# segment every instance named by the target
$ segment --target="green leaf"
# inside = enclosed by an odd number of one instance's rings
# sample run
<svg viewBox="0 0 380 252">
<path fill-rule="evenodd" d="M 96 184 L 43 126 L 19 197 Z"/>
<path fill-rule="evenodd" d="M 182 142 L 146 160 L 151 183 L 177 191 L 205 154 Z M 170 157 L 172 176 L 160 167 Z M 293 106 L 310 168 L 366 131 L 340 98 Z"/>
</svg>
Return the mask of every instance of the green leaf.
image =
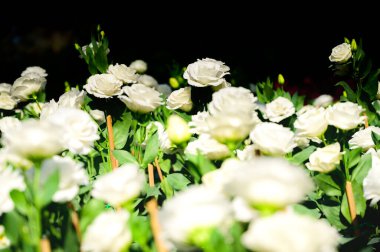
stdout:
<svg viewBox="0 0 380 252">
<path fill-rule="evenodd" d="M 81 211 L 80 225 L 80 229 L 82 233 L 85 233 L 85 231 L 88 226 L 99 214 L 105 210 L 105 204 L 101 201 L 96 199 L 92 199 L 85 205 L 84 205 Z"/>
<path fill-rule="evenodd" d="M 327 174 L 322 174 L 322 173 L 315 176 L 314 175 L 314 180 L 317 185 L 326 195 L 331 196 L 340 196 L 342 195 L 341 188 L 333 179 L 331 175 Z"/>
<path fill-rule="evenodd" d="M 185 188 L 190 182 L 190 180 L 186 178 L 183 174 L 179 173 L 171 173 L 173 174 L 169 174 L 166 179 L 168 180 L 168 182 L 171 186 L 173 188 L 176 190 L 181 190 Z"/>
<path fill-rule="evenodd" d="M 156 198 L 157 199 L 161 194 L 160 189 L 159 191 L 159 187 L 156 186 L 152 187 L 151 187 L 147 184 L 146 183 L 146 187 L 145 189 L 146 193 L 146 197 L 152 197 L 152 196 Z"/>
<path fill-rule="evenodd" d="M 331 224 L 335 227 L 336 227 L 338 231 L 346 228 L 346 226 L 341 222 L 340 217 L 340 206 L 333 202 L 327 202 L 323 204 L 321 203 L 317 203 L 317 204 L 319 208 L 330 223 Z"/>
<path fill-rule="evenodd" d="M 129 224 L 132 234 L 133 239 L 132 240 L 136 242 L 139 246 L 141 248 L 148 248 L 148 250 L 146 250 L 145 251 L 149 251 L 149 246 L 148 245 L 149 241 L 152 240 L 152 233 L 151 231 L 149 219 L 145 216 L 139 216 L 132 214 L 129 220 Z M 144 251 L 144 250 L 140 249 L 136 250 L 137 251 Z M 137 244 L 132 244 L 135 245 Z"/>
<path fill-rule="evenodd" d="M 306 206 L 299 204 L 294 204 L 293 206 L 293 210 L 298 213 L 301 214 L 310 216 L 316 219 L 320 218 L 321 216 L 320 210 L 317 208 L 311 209 L 306 207 Z"/>
<path fill-rule="evenodd" d="M 304 163 L 305 161 L 309 159 L 309 157 L 316 149 L 316 147 L 314 146 L 310 146 L 293 156 L 289 159 L 290 162 L 296 165 L 300 165 Z"/>
<path fill-rule="evenodd" d="M 371 131 L 371 137 L 377 149 L 380 147 L 380 135 L 373 131 Z"/>
<path fill-rule="evenodd" d="M 375 99 L 377 94 L 378 88 L 378 77 L 380 73 L 380 69 L 378 69 L 370 75 L 367 82 L 366 83 L 363 88 L 364 91 L 369 95 L 371 100 Z"/>
<path fill-rule="evenodd" d="M 165 159 L 167 160 L 160 160 L 159 163 L 161 170 L 165 172 L 165 173 L 169 173 L 171 168 L 171 160 L 169 159 Z"/>
<path fill-rule="evenodd" d="M 64 234 L 64 251 L 80 251 L 79 247 L 79 243 L 78 238 L 72 224 L 69 217 L 68 219 L 67 217 L 66 226 L 66 231 Z"/>
<path fill-rule="evenodd" d="M 134 164 L 139 165 L 138 161 L 136 159 L 132 154 L 127 151 L 123 150 L 114 150 L 113 153 L 116 159 L 118 160 L 119 164 L 119 165 L 128 164 Z"/>
<path fill-rule="evenodd" d="M 40 207 L 41 208 L 49 204 L 52 200 L 53 195 L 55 194 L 59 187 L 59 170 L 54 170 L 51 174 L 47 179 L 44 184 L 43 186 L 43 190 L 40 190 L 37 195 L 37 203 Z"/>
<path fill-rule="evenodd" d="M 129 132 L 133 118 L 130 112 L 127 113 L 124 113 L 121 118 L 121 120 L 115 121 L 117 122 L 113 125 L 113 129 L 114 139 L 115 149 L 123 149 L 126 143 L 130 132 Z"/>
<path fill-rule="evenodd" d="M 342 86 L 344 89 L 346 91 L 348 100 L 352 102 L 356 102 L 357 98 L 357 95 L 356 94 L 346 82 L 342 81 L 339 82 L 335 85 L 338 86 Z"/>
<path fill-rule="evenodd" d="M 216 170 L 216 168 L 214 164 L 211 161 L 201 154 L 194 155 L 188 154 L 186 154 L 187 159 L 196 167 L 202 176 L 207 173 L 211 171 Z"/>
<path fill-rule="evenodd" d="M 12 190 L 10 193 L 11 198 L 14 203 L 15 206 L 18 211 L 23 214 L 26 215 L 28 214 L 29 206 L 26 198 L 24 193 L 18 190 Z"/>
<path fill-rule="evenodd" d="M 27 222 L 24 218 L 15 211 L 13 211 L 5 214 L 4 223 L 5 228 L 7 235 L 7 236 L 11 241 L 12 244 L 16 244 L 20 237 L 21 233 L 21 231 Z"/>
<path fill-rule="evenodd" d="M 355 168 L 352 173 L 351 180 L 355 181 L 361 185 L 364 179 L 367 175 L 369 170 L 372 166 L 372 158 L 371 154 L 366 154 L 362 156 L 358 164 Z"/>
<path fill-rule="evenodd" d="M 147 144 L 143 159 L 143 167 L 145 168 L 147 167 L 149 163 L 153 162 L 155 158 L 158 154 L 159 148 L 159 143 L 158 134 L 156 133 L 149 138 Z"/>
<path fill-rule="evenodd" d="M 352 189 L 353 191 L 357 215 L 364 217 L 366 209 L 366 201 L 364 197 L 363 190 L 361 185 L 354 181 L 352 181 Z M 351 221 L 351 216 L 349 210 L 349 206 L 346 193 L 344 193 L 341 204 L 341 210 L 342 214 L 349 223 L 353 223 Z"/>
<path fill-rule="evenodd" d="M 349 169 L 357 165 L 360 160 L 360 156 L 362 149 L 360 148 L 356 148 L 351 150 L 346 148 L 344 150 L 343 162 L 344 160 L 344 166 L 348 168 Z"/>
<path fill-rule="evenodd" d="M 167 198 L 171 198 L 173 196 L 174 192 L 173 188 L 172 187 L 167 179 L 168 178 L 163 178 L 163 179 L 160 184 L 160 187 L 162 191 L 163 191 Z"/>
</svg>

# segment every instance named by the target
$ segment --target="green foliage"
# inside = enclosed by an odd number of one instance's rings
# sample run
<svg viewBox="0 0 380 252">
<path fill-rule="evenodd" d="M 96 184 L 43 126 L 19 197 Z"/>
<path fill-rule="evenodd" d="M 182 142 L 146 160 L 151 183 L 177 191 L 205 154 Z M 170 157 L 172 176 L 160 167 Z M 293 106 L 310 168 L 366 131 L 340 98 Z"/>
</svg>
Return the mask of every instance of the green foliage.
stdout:
<svg viewBox="0 0 380 252">
<path fill-rule="evenodd" d="M 146 148 L 143 159 L 142 166 L 142 167 L 146 168 L 147 167 L 149 163 L 153 162 L 158 154 L 159 150 L 159 146 L 158 133 L 154 133 L 149 139 L 147 143 Z"/>
</svg>

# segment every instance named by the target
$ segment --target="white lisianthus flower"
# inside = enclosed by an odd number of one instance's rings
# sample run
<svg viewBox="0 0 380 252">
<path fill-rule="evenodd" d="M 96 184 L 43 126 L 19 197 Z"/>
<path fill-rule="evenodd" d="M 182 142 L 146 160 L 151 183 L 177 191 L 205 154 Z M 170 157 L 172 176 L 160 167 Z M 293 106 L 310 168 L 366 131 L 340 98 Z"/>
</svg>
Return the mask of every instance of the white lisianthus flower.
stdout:
<svg viewBox="0 0 380 252">
<path fill-rule="evenodd" d="M 372 165 L 366 177 L 364 178 L 363 183 L 363 188 L 364 196 L 367 200 L 371 200 L 370 205 L 372 206 L 376 204 L 380 199 L 380 183 L 379 179 L 380 175 L 380 158 L 379 153 L 374 150 L 375 149 L 370 149 L 368 152 L 371 154 L 372 158 Z"/>
<path fill-rule="evenodd" d="M 289 99 L 283 97 L 279 97 L 267 104 L 266 104 L 264 116 L 268 119 L 273 122 L 279 122 L 283 120 L 284 119 L 289 117 L 295 113 L 295 108 L 293 104 Z"/>
<path fill-rule="evenodd" d="M 196 113 L 198 114 L 192 115 L 191 120 L 188 124 L 190 128 L 190 132 L 193 134 L 197 134 L 199 135 L 205 133 L 206 135 L 209 131 L 209 129 L 207 123 L 207 118 L 210 116 L 208 112 L 206 111 L 200 111 Z"/>
<path fill-rule="evenodd" d="M 189 87 L 185 87 L 172 92 L 169 96 L 167 100 L 167 107 L 172 110 L 179 109 L 184 110 L 182 111 L 188 112 L 192 109 L 193 105 L 193 103 L 191 99 L 191 88 Z"/>
<path fill-rule="evenodd" d="M 298 147 L 303 148 L 301 149 L 308 147 L 310 144 L 310 139 L 306 138 L 308 137 L 304 137 L 296 135 L 295 136 L 294 141 Z M 313 140 L 316 141 L 316 139 Z"/>
<path fill-rule="evenodd" d="M 249 205 L 243 198 L 239 197 L 236 197 L 231 201 L 234 215 L 234 219 L 235 219 L 241 222 L 249 222 L 258 217 L 259 216 L 259 212 L 254 209 L 252 209 Z"/>
<path fill-rule="evenodd" d="M 330 226 L 328 222 L 322 219 L 314 219 L 311 217 L 304 215 L 300 215 L 290 212 L 279 212 L 271 216 L 253 220 L 250 224 L 248 229 L 242 236 L 241 240 L 243 245 L 247 248 L 254 251 L 287 252 L 303 252 L 307 251 L 314 252 L 331 252 L 338 251 L 339 240 L 340 236 L 336 229 Z"/>
<path fill-rule="evenodd" d="M 236 170 L 229 182 L 224 187 L 225 192 L 233 196 L 237 196 L 243 198 L 251 207 L 262 210 L 269 209 L 275 210 L 283 208 L 291 204 L 300 202 L 315 188 L 312 180 L 306 171 L 300 167 L 291 164 L 286 160 L 281 158 L 267 157 L 259 157 L 250 161 L 242 161 L 237 165 Z"/>
<path fill-rule="evenodd" d="M 94 95 L 95 97 L 102 98 L 110 98 L 114 96 L 117 96 L 122 94 L 122 90 L 121 88 L 123 84 L 123 82 L 117 79 L 114 75 L 110 74 L 95 74 L 88 78 L 87 83 L 83 87 L 88 93 Z"/>
<path fill-rule="evenodd" d="M 159 92 L 142 84 L 134 84 L 131 86 L 127 86 L 123 88 L 124 94 L 117 97 L 132 111 L 142 113 L 148 113 L 153 111 L 162 104 L 162 100 Z"/>
<path fill-rule="evenodd" d="M 248 145 L 242 150 L 237 150 L 237 157 L 239 160 L 246 161 L 256 159 L 254 158 L 258 157 L 257 148 L 256 149 L 255 145 Z"/>
<path fill-rule="evenodd" d="M 183 118 L 175 114 L 173 114 L 169 116 L 167 124 L 167 133 L 170 140 L 172 142 L 175 144 L 180 144 L 186 142 L 190 139 L 191 135 L 188 124 L 187 123 Z"/>
<path fill-rule="evenodd" d="M 223 77 L 229 73 L 230 68 L 223 62 L 208 58 L 204 58 L 206 59 L 198 60 L 193 63 L 188 65 L 186 70 L 183 75 L 183 78 L 187 80 L 188 84 L 196 87 L 217 86 L 224 84 L 226 81 Z"/>
<path fill-rule="evenodd" d="M 59 106 L 57 102 L 53 99 L 46 103 L 44 104 L 41 111 L 40 115 L 40 119 L 45 119 L 54 114 L 58 110 Z"/>
<path fill-rule="evenodd" d="M 27 67 L 21 74 L 21 76 L 27 76 L 40 78 L 41 77 L 46 77 L 49 75 L 46 72 L 46 70 L 38 66 L 30 66 L 32 67 Z"/>
<path fill-rule="evenodd" d="M 13 210 L 14 208 L 14 204 L 10 196 L 10 192 L 15 189 L 16 189 L 20 191 L 24 191 L 26 187 L 24 180 L 22 176 L 19 171 L 14 171 L 10 168 L 6 168 L 2 169 L 0 167 L 0 185 L 1 183 L 0 190 L 0 215 L 1 217 L 2 213 L 9 212 Z"/>
<path fill-rule="evenodd" d="M 325 94 L 323 94 L 319 96 L 313 101 L 313 105 L 316 107 L 326 107 L 332 104 L 333 102 L 333 97 L 331 95 Z"/>
<path fill-rule="evenodd" d="M 294 141 L 295 136 L 291 129 L 283 126 L 279 124 L 267 122 L 258 124 L 250 133 L 250 137 L 256 147 L 263 153 L 267 155 L 282 156 L 292 151 L 296 147 L 296 143 Z"/>
<path fill-rule="evenodd" d="M 137 83 L 142 84 L 146 86 L 151 88 L 155 88 L 155 90 L 158 86 L 159 85 L 156 79 L 153 77 L 149 75 L 145 74 L 144 74 L 140 76 L 139 77 L 137 81 Z"/>
<path fill-rule="evenodd" d="M 99 124 L 101 124 L 105 122 L 106 122 L 105 113 L 103 111 L 95 109 L 96 110 L 90 110 L 89 113 L 92 118 Z"/>
<path fill-rule="evenodd" d="M 16 128 L 10 129 L 3 133 L 2 140 L 3 145 L 12 153 L 28 159 L 38 159 L 47 158 L 59 153 L 64 150 L 64 147 L 62 139 L 63 130 L 61 125 L 56 125 L 46 121 L 41 121 L 33 119 L 29 119 L 21 122 L 21 126 Z"/>
<path fill-rule="evenodd" d="M 332 51 L 329 57 L 329 60 L 332 62 L 340 63 L 344 63 L 348 61 L 352 56 L 351 45 L 347 43 L 343 43 L 339 45 L 338 45 L 332 49 Z"/>
<path fill-rule="evenodd" d="M 55 113 L 49 116 L 46 120 L 47 120 L 56 125 L 60 125 L 64 130 L 63 135 L 60 136 L 63 140 L 66 148 L 70 150 L 73 154 L 82 154 L 86 155 L 90 152 L 94 144 L 94 142 L 100 138 L 98 134 L 98 126 L 91 117 L 88 113 L 79 109 L 71 108 L 59 108 Z"/>
<path fill-rule="evenodd" d="M 3 225 L 0 225 L 0 250 L 6 249 L 6 248 L 10 247 L 11 243 L 9 239 L 8 238 L 5 233 L 5 229 Z"/>
<path fill-rule="evenodd" d="M 371 136 L 372 132 L 376 132 L 375 133 L 380 135 L 380 127 L 370 126 L 368 128 L 362 129 L 356 132 L 355 133 L 349 141 L 348 144 L 349 142 L 350 149 L 353 149 L 361 147 L 364 151 L 374 147 L 375 145 L 373 141 Z"/>
<path fill-rule="evenodd" d="M 202 154 L 211 160 L 218 160 L 223 159 L 229 156 L 230 156 L 230 152 L 227 146 L 223 144 L 220 143 L 206 134 L 201 134 L 199 138 L 189 143 L 185 149 L 185 153 L 196 155 L 198 154 L 198 152 Z"/>
<path fill-rule="evenodd" d="M 157 127 L 157 130 L 159 142 L 160 144 L 160 148 L 164 153 L 169 154 L 173 153 L 175 148 L 176 148 L 176 145 L 171 142 L 168 135 L 167 131 L 166 131 L 164 126 L 161 122 L 155 121 L 150 123 L 149 123 L 147 127 L 146 128 L 146 137 L 142 145 L 145 146 L 148 141 L 149 134 L 153 126 L 153 125 Z"/>
<path fill-rule="evenodd" d="M 86 172 L 83 167 L 83 164 L 75 161 L 72 158 L 66 157 L 55 156 L 50 159 L 44 160 L 41 167 L 41 180 L 42 184 L 46 181 L 53 172 L 58 171 L 59 173 L 59 185 L 58 189 L 54 194 L 52 200 L 55 202 L 62 203 L 71 201 L 78 194 L 80 185 L 88 185 L 88 178 Z"/>
<path fill-rule="evenodd" d="M 355 103 L 349 102 L 339 102 L 327 108 L 326 113 L 326 118 L 329 124 L 343 130 L 348 130 L 356 128 L 359 125 L 364 123 L 364 116 L 361 116 L 361 113 L 365 110 L 361 106 Z"/>
<path fill-rule="evenodd" d="M 198 243 L 200 239 L 207 239 L 206 234 L 214 228 L 218 228 L 222 232 L 227 230 L 232 223 L 232 210 L 229 202 L 227 198 L 221 194 L 213 190 L 203 186 L 189 186 L 186 190 L 179 192 L 172 198 L 165 201 L 159 213 L 159 217 L 162 229 L 162 237 L 167 244 L 173 246 L 179 250 L 189 248 Z"/>
<path fill-rule="evenodd" d="M 59 97 L 58 104 L 59 107 L 75 108 L 79 109 L 83 106 L 86 93 L 84 90 L 80 91 L 75 88 L 71 88 L 71 90 L 63 94 Z"/>
<path fill-rule="evenodd" d="M 46 83 L 46 79 L 47 78 L 34 76 L 26 75 L 15 80 L 11 90 L 11 95 L 16 98 L 20 99 L 22 101 L 27 101 L 30 96 L 40 91 L 44 90 Z"/>
<path fill-rule="evenodd" d="M 139 195 L 144 185 L 145 181 L 145 177 L 144 173 L 139 170 L 139 167 L 133 164 L 125 164 L 110 173 L 101 176 L 94 182 L 93 187 L 91 194 L 94 198 L 100 199 L 114 206 L 117 206 L 127 202 L 133 199 Z"/>
<path fill-rule="evenodd" d="M 294 123 L 294 127 L 296 130 L 296 135 L 299 137 L 305 137 L 319 143 L 321 142 L 320 138 L 328 128 L 328 123 L 326 117 L 326 113 L 324 107 L 314 108 L 308 110 L 302 114 L 299 115 Z"/>
<path fill-rule="evenodd" d="M 170 97 L 169 96 L 172 92 L 172 91 L 171 87 L 167 84 L 159 84 L 156 88 L 156 90 L 162 94 L 164 98 Z"/>
<path fill-rule="evenodd" d="M 316 171 L 323 173 L 327 173 L 335 169 L 339 164 L 342 157 L 342 152 L 340 152 L 341 148 L 339 143 L 337 142 L 338 143 L 331 144 L 322 148 L 317 148 L 317 150 L 310 155 L 308 164 L 306 162 L 306 166 L 309 170 Z"/>
<path fill-rule="evenodd" d="M 142 60 L 136 60 L 132 62 L 132 63 L 128 66 L 133 69 L 140 74 L 142 74 L 147 71 L 148 66 L 146 62 Z"/>
<path fill-rule="evenodd" d="M 111 211 L 104 212 L 97 216 L 95 220 L 89 225 L 83 237 L 83 240 L 81 246 L 81 251 L 86 252 L 105 252 L 103 251 L 114 252 L 127 251 L 128 248 L 132 241 L 132 234 L 129 228 L 128 222 L 130 215 L 127 211 L 122 210 L 117 212 Z"/>
<path fill-rule="evenodd" d="M 18 119 L 14 117 L 7 116 L 0 119 L 0 130 L 2 133 L 7 132 L 7 131 L 12 129 L 21 127 L 21 121 Z"/>
<path fill-rule="evenodd" d="M 107 72 L 108 73 L 114 75 L 116 78 L 124 83 L 130 84 L 131 83 L 136 83 L 139 76 L 140 75 L 136 74 L 136 70 L 132 68 L 128 67 L 124 64 L 116 64 L 114 65 L 109 65 Z"/>
<path fill-rule="evenodd" d="M 10 94 L 11 92 L 12 85 L 7 83 L 0 83 L 0 93 L 4 93 L 3 92 Z"/>
<path fill-rule="evenodd" d="M 2 165 L 12 164 L 15 167 L 17 167 L 21 169 L 27 170 L 33 167 L 33 162 L 13 152 L 12 152 L 7 148 L 2 148 L 0 151 L 0 170 Z"/>
<path fill-rule="evenodd" d="M 18 99 L 17 99 L 9 94 L 5 92 L 1 92 L 3 93 L 0 93 L 0 109 L 7 110 L 12 110 L 16 107 L 18 103 Z"/>
<path fill-rule="evenodd" d="M 316 107 L 312 105 L 306 105 L 304 106 L 300 109 L 300 110 L 296 112 L 296 115 L 299 116 L 306 112 L 310 110 L 314 110 Z"/>
</svg>

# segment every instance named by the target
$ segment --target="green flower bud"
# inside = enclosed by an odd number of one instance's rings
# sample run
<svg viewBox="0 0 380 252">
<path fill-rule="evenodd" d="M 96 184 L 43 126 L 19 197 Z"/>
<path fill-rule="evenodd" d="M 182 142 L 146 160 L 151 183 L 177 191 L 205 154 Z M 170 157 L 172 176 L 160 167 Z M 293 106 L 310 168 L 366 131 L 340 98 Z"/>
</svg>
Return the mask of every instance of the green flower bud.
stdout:
<svg viewBox="0 0 380 252">
<path fill-rule="evenodd" d="M 283 85 L 285 82 L 284 76 L 281 74 L 279 74 L 278 77 L 278 83 L 281 85 Z"/>
<path fill-rule="evenodd" d="M 188 124 L 187 123 L 184 119 L 177 115 L 171 115 L 168 120 L 168 126 L 167 131 L 169 139 L 175 144 L 180 144 L 186 142 L 190 139 L 191 135 Z"/>
<path fill-rule="evenodd" d="M 172 88 L 177 89 L 179 87 L 179 83 L 177 79 L 173 77 L 172 76 L 169 80 L 169 83 Z"/>
<path fill-rule="evenodd" d="M 351 49 L 352 51 L 356 51 L 357 49 L 357 44 L 355 39 L 354 38 L 351 42 Z"/>
</svg>

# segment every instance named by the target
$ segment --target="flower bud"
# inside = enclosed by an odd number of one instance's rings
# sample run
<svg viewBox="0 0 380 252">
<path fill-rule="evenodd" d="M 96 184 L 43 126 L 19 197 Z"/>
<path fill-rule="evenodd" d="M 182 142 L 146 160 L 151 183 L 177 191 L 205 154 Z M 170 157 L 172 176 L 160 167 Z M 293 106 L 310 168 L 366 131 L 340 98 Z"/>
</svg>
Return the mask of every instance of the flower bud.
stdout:
<svg viewBox="0 0 380 252">
<path fill-rule="evenodd" d="M 278 77 L 278 82 L 280 85 L 284 85 L 285 81 L 284 76 L 281 74 L 279 74 Z"/>
<path fill-rule="evenodd" d="M 179 87 L 179 83 L 177 79 L 173 77 L 172 76 L 169 80 L 169 83 L 171 87 L 175 89 Z"/>
<path fill-rule="evenodd" d="M 354 38 L 351 42 L 351 49 L 352 51 L 356 51 L 357 49 L 357 44 L 355 39 Z"/>
<path fill-rule="evenodd" d="M 171 115 L 168 120 L 168 126 L 167 130 L 169 139 L 174 143 L 176 144 L 180 144 L 185 142 L 189 140 L 191 136 L 191 135 L 188 124 L 187 123 L 184 119 L 177 115 Z"/>
</svg>

